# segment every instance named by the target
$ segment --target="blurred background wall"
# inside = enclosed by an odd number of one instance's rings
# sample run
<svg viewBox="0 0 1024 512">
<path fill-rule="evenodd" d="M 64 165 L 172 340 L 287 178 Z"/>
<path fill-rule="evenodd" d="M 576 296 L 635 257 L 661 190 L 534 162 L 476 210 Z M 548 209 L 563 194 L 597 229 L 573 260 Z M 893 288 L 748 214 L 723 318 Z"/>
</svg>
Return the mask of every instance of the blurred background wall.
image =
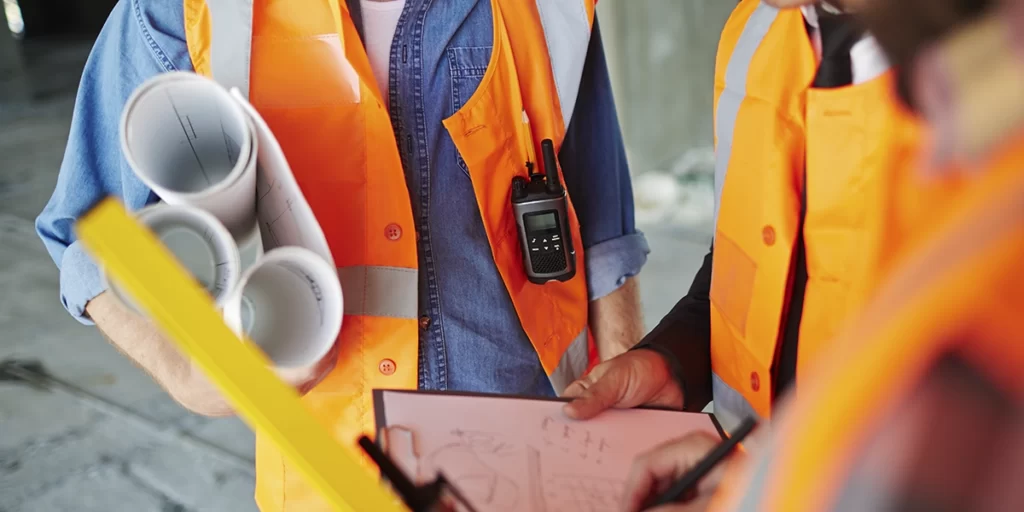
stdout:
<svg viewBox="0 0 1024 512">
<path fill-rule="evenodd" d="M 628 147 L 638 205 L 640 222 L 650 225 L 668 224 L 702 233 L 709 232 L 712 210 L 713 147 L 712 100 L 715 55 L 719 33 L 735 3 L 731 0 L 603 0 L 598 4 L 599 17 L 611 67 L 621 123 Z"/>
<path fill-rule="evenodd" d="M 189 415 L 154 386 L 149 378 L 111 348 L 93 328 L 81 326 L 66 314 L 58 301 L 58 273 L 35 233 L 31 222 L 50 196 L 64 151 L 75 91 L 92 41 L 116 0 L 1 0 L 4 16 L 0 20 L 0 391 L 0 512 L 127 511 L 135 512 L 252 511 L 252 435 L 238 420 L 212 420 Z M 713 67 L 719 32 L 735 2 L 731 0 L 600 0 L 598 11 L 634 180 L 638 225 L 648 236 L 652 252 L 640 277 L 646 323 L 651 328 L 685 291 L 710 242 L 712 205 L 712 101 Z M 36 376 L 31 386 L 24 381 L 25 373 Z"/>
</svg>

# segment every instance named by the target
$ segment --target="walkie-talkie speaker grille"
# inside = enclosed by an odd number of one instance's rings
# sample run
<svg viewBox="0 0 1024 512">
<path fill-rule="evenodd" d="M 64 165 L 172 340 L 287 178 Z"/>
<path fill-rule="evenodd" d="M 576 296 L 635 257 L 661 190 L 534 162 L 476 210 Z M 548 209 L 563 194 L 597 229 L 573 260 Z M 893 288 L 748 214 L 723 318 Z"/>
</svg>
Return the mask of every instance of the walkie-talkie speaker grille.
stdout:
<svg viewBox="0 0 1024 512">
<path fill-rule="evenodd" d="M 555 252 L 551 253 L 537 254 L 532 257 L 532 269 L 535 274 L 549 274 L 564 271 L 567 267 L 567 260 L 562 252 Z"/>
</svg>

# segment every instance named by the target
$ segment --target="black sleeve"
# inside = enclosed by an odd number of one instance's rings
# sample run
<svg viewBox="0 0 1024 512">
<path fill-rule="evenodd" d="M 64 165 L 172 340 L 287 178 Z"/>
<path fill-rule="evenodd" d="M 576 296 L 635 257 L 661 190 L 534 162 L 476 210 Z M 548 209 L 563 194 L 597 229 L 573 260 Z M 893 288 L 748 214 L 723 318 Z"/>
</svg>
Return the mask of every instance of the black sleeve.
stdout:
<svg viewBox="0 0 1024 512">
<path fill-rule="evenodd" d="M 710 303 L 709 298 L 711 282 L 713 251 L 712 246 L 695 276 L 688 293 L 634 349 L 648 349 L 657 351 L 667 360 L 674 376 L 684 392 L 684 407 L 685 411 L 700 412 L 712 400 L 711 367 Z"/>
</svg>

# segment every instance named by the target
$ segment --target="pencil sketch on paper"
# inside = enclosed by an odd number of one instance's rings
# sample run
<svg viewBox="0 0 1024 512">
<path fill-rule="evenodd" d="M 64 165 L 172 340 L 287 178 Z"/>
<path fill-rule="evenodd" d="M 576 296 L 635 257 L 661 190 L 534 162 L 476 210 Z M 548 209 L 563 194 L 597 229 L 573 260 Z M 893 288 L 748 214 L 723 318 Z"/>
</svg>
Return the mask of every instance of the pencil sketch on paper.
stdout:
<svg viewBox="0 0 1024 512">
<path fill-rule="evenodd" d="M 294 203 L 294 198 L 290 197 L 279 180 L 260 171 L 257 175 L 257 198 L 256 202 L 261 232 L 266 249 L 283 246 L 306 246 L 299 220 L 296 217 L 293 209 Z"/>
<path fill-rule="evenodd" d="M 456 442 L 439 448 L 427 456 L 421 468 L 427 479 L 441 471 L 447 480 L 458 489 L 474 505 L 483 509 L 504 512 L 515 511 L 519 501 L 519 487 L 514 480 L 494 469 L 483 461 L 473 447 L 461 442 Z"/>
<path fill-rule="evenodd" d="M 424 458 L 421 468 L 425 477 L 430 478 L 439 471 L 475 505 L 483 510 L 550 512 L 564 511 L 595 512 L 617 510 L 624 483 L 615 479 L 595 478 L 590 475 L 557 474 L 545 469 L 542 462 L 544 456 L 551 455 L 563 458 L 567 455 L 577 461 L 581 468 L 601 464 L 603 454 L 609 450 L 610 444 L 604 437 L 596 435 L 581 424 L 567 422 L 548 416 L 541 421 L 535 438 L 545 445 L 539 449 L 523 438 L 483 431 L 457 428 L 450 431 L 451 441 Z M 527 477 L 512 478 L 495 469 L 493 465 L 500 467 L 517 458 L 521 461 L 525 454 Z"/>
<path fill-rule="evenodd" d="M 618 510 L 624 490 L 625 483 L 620 480 L 580 475 L 565 475 L 559 474 L 545 475 L 541 462 L 542 458 L 539 450 L 531 446 L 527 450 L 531 511 L 538 512 L 572 511 L 579 512 L 601 512 Z"/>
<path fill-rule="evenodd" d="M 478 454 L 488 454 L 503 457 L 511 456 L 516 454 L 517 450 L 514 445 L 502 439 L 501 435 L 493 433 L 478 431 L 455 429 L 450 433 L 458 439 L 460 443 L 468 447 Z"/>
<path fill-rule="evenodd" d="M 604 455 L 609 450 L 610 446 L 608 442 L 604 437 L 593 435 L 591 431 L 582 424 L 572 424 L 547 416 L 542 421 L 541 428 L 545 445 L 549 449 L 559 450 L 564 454 L 574 455 L 582 461 L 592 461 L 596 464 L 603 464 Z"/>
</svg>

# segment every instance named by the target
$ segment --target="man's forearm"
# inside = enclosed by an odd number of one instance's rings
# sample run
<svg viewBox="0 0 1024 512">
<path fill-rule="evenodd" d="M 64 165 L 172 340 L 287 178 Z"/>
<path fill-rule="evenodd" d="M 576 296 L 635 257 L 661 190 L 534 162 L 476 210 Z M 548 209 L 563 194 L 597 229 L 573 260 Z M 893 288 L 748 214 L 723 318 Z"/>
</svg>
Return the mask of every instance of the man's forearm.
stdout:
<svg viewBox="0 0 1024 512">
<path fill-rule="evenodd" d="M 106 291 L 90 301 L 86 307 L 86 311 L 104 336 L 121 352 L 147 373 L 181 405 L 195 413 L 207 416 L 226 416 L 234 413 L 217 389 L 191 364 L 190 360 L 178 351 L 157 329 L 151 322 L 123 305 L 120 301 Z"/>
<path fill-rule="evenodd" d="M 601 362 L 627 351 L 641 339 L 644 331 L 638 285 L 635 278 L 631 276 L 620 288 L 608 295 L 590 303 L 590 327 L 594 336 Z"/>
</svg>

